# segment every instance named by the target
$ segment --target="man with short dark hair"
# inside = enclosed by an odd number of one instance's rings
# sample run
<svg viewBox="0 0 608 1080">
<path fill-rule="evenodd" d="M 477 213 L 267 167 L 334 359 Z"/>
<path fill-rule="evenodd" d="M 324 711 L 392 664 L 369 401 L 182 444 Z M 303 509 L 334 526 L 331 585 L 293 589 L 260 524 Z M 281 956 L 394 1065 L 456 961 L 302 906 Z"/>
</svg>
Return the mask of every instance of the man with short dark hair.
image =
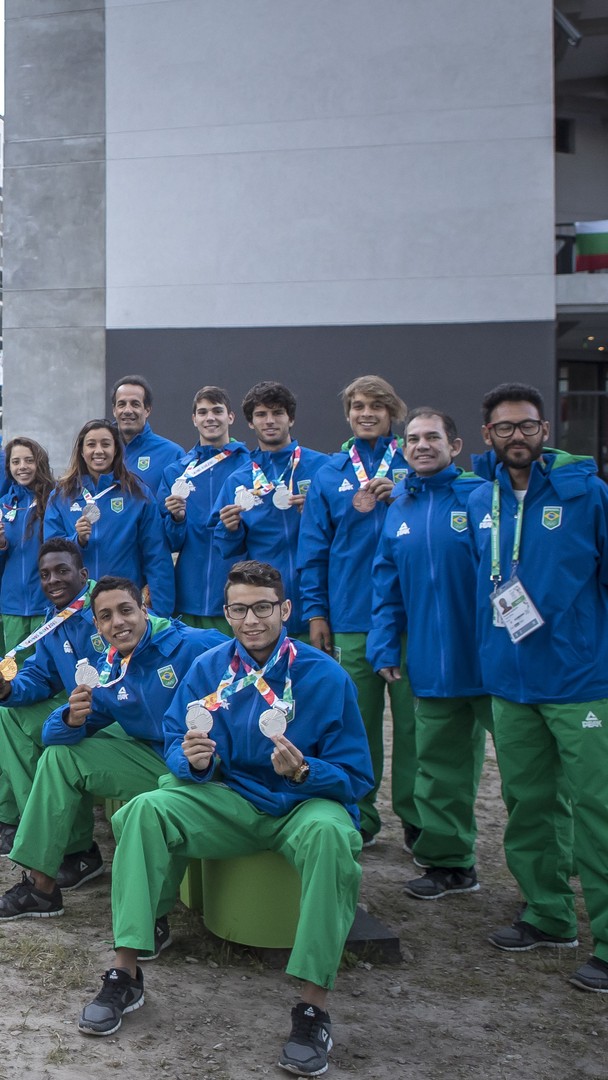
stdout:
<svg viewBox="0 0 608 1080">
<path fill-rule="evenodd" d="M 152 406 L 152 391 L 149 383 L 142 375 L 124 375 L 113 384 L 111 398 L 113 413 L 124 447 L 124 457 L 127 467 L 133 472 L 156 494 L 165 468 L 184 454 L 183 448 L 170 440 L 162 437 L 153 432 L 148 421 Z"/>
<path fill-rule="evenodd" d="M 474 806 L 485 755 L 486 730 L 492 730 L 490 699 L 483 692 L 475 636 L 475 611 L 471 599 L 475 589 L 476 569 L 467 532 L 467 506 L 470 494 L 484 481 L 454 465 L 463 445 L 451 416 L 424 406 L 409 413 L 405 423 L 405 456 L 411 471 L 395 490 L 403 492 L 388 509 L 373 567 L 374 602 L 367 651 L 368 660 L 389 685 L 401 678 L 401 637 L 407 626 L 407 669 L 416 700 L 416 752 L 418 768 L 413 789 L 422 831 L 413 848 L 417 864 L 428 868 L 425 874 L 406 883 L 406 892 L 423 901 L 479 889 L 475 867 L 476 824 Z"/>
<path fill-rule="evenodd" d="M 74 824 L 83 806 L 91 806 L 94 795 L 125 800 L 154 786 L 166 769 L 163 756 L 162 715 L 195 658 L 226 639 L 215 630 L 199 630 L 147 613 L 138 587 L 129 579 L 106 576 L 92 589 L 91 604 L 97 630 L 110 645 L 96 669 L 82 657 L 71 658 L 80 661 L 68 704 L 53 711 L 44 725 L 42 739 L 47 748 L 40 760 L 11 852 L 11 860 L 31 869 L 29 875 L 23 871 L 22 880 L 0 898 L 0 920 L 49 917 L 63 914 L 61 889 L 57 884 L 57 871 L 70 842 L 79 852 L 93 851 L 92 818 L 85 818 L 86 833 L 74 840 Z M 160 945 L 169 936 L 165 925 L 159 929 Z M 89 878 L 103 872 L 101 858 Z M 116 722 L 123 729 L 119 736 L 111 729 Z"/>
<path fill-rule="evenodd" d="M 570 977 L 574 985 L 588 991 L 608 992 L 608 789 L 606 783 L 608 760 L 608 493 L 593 460 L 546 448 L 549 431 L 541 395 L 535 388 L 519 384 L 502 384 L 484 397 L 482 435 L 497 460 L 495 479 L 477 489 L 470 498 L 468 511 L 470 535 L 479 564 L 477 595 L 478 631 L 483 684 L 492 695 L 496 750 L 509 817 L 504 840 L 507 862 L 527 903 L 522 915 L 490 936 L 491 943 L 504 951 L 525 952 L 540 947 L 576 947 L 575 897 L 568 881 L 572 862 L 571 845 L 564 843 L 570 811 L 564 789 L 570 797 L 576 840 L 576 862 L 594 940 L 593 956 Z"/>
<path fill-rule="evenodd" d="M 303 981 L 301 1002 L 292 1010 L 293 1027 L 278 1064 L 301 1077 L 324 1073 L 332 1043 L 330 1018 L 326 1010 L 327 991 L 332 987 L 355 911 L 360 878 L 357 802 L 372 784 L 371 765 L 353 683 L 331 658 L 286 636 L 285 626 L 291 610 L 279 572 L 271 566 L 252 561 L 236 564 L 227 576 L 225 612 L 236 639 L 197 659 L 165 715 L 167 765 L 176 776 L 119 810 L 112 820 L 118 842 L 113 868 L 113 910 L 116 966 L 105 974 L 103 991 L 82 1012 L 79 1028 L 85 1034 L 109 1035 L 120 1026 L 123 1014 L 143 1005 L 143 978 L 135 960 L 142 950 L 150 948 L 156 919 L 169 912 L 189 858 L 225 858 L 267 850 L 281 852 L 302 877 L 300 916 L 287 972 Z"/>
<path fill-rule="evenodd" d="M 252 452 L 251 461 L 233 473 L 225 483 L 216 502 L 210 524 L 215 526 L 214 536 L 216 549 L 224 559 L 247 558 L 268 562 L 280 570 L 292 605 L 289 633 L 301 635 L 307 628 L 302 617 L 296 559 L 302 509 L 312 480 L 321 466 L 327 461 L 327 455 L 302 447 L 291 435 L 296 413 L 296 399 L 287 387 L 277 382 L 266 381 L 256 384 L 247 394 L 242 402 L 243 414 L 258 440 L 258 448 Z"/>
<path fill-rule="evenodd" d="M 0 671 L 0 756 L 3 798 L 0 804 L 0 855 L 7 856 L 11 851 L 19 820 L 29 797 L 38 761 L 43 751 L 42 726 L 52 711 L 67 700 L 66 694 L 74 689 L 75 662 L 78 657 L 85 657 L 96 663 L 105 646 L 95 628 L 90 605 L 90 594 L 95 582 L 89 581 L 79 545 L 62 537 L 55 537 L 42 544 L 37 559 L 42 590 L 50 604 L 44 624 L 31 635 L 35 650 L 12 680 L 8 682 Z M 64 887 L 75 887 L 82 882 L 80 873 L 73 873 L 72 859 L 68 858 L 59 873 Z M 84 818 L 75 826 L 74 835 L 77 839 L 88 816 L 84 811 Z"/>
<path fill-rule="evenodd" d="M 230 438 L 230 428 L 235 418 L 227 391 L 215 386 L 204 386 L 194 395 L 192 418 L 199 437 L 197 443 L 190 452 L 166 468 L 158 492 L 159 505 L 167 538 L 172 551 L 179 553 L 175 569 L 176 591 L 176 610 L 187 624 L 204 628 L 214 627 L 230 635 L 230 630 L 223 615 L 223 591 L 227 573 L 237 556 L 224 559 L 213 546 L 213 532 L 208 526 L 209 517 L 225 481 L 237 470 L 249 462 L 251 454 L 243 443 Z"/>
</svg>

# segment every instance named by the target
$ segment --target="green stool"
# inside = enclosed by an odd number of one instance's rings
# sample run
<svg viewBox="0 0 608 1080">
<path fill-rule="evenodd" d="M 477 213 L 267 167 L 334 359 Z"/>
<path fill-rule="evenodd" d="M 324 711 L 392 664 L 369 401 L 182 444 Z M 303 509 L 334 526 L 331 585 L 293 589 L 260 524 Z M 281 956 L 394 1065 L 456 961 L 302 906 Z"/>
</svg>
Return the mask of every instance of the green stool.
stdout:
<svg viewBox="0 0 608 1080">
<path fill-rule="evenodd" d="M 300 875 L 282 855 L 267 850 L 251 855 L 220 860 L 203 859 L 203 917 L 206 927 L 218 937 L 238 943 L 261 948 L 289 948 L 293 946 L 299 914 L 301 887 Z"/>
</svg>

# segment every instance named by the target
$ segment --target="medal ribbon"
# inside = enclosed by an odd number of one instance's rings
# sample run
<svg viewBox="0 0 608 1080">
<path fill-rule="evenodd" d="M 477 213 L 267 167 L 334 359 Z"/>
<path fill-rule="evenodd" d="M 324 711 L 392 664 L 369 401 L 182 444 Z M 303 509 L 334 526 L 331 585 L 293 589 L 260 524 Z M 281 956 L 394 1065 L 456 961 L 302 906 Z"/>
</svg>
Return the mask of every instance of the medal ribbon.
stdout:
<svg viewBox="0 0 608 1080">
<path fill-rule="evenodd" d="M 72 616 L 83 609 L 85 601 L 84 596 L 82 598 L 75 600 L 68 606 L 32 633 L 5 655 L 8 657 L 14 657 L 17 652 L 25 649 L 43 638 L 54 630 L 58 626 Z"/>
<path fill-rule="evenodd" d="M 14 521 L 17 513 L 18 507 L 18 497 L 14 496 L 9 508 L 5 503 L 4 506 L 4 515 L 7 521 L 12 522 Z"/>
<path fill-rule="evenodd" d="M 126 674 L 129 663 L 134 652 L 132 652 L 126 657 L 122 657 L 120 664 L 120 673 L 118 677 L 108 682 L 114 662 L 118 652 L 115 646 L 111 646 L 108 650 L 105 656 L 103 665 L 99 673 L 99 685 L 104 688 L 108 688 L 122 681 Z"/>
<path fill-rule="evenodd" d="M 199 475 L 206 471 L 222 460 L 228 457 L 232 454 L 232 450 L 224 450 L 211 458 L 197 465 L 194 461 L 190 462 L 182 475 L 176 479 L 185 480 Z"/>
<path fill-rule="evenodd" d="M 264 496 L 284 482 L 284 477 L 291 468 L 291 473 L 289 485 L 289 494 L 293 495 L 293 480 L 295 471 L 299 463 L 301 456 L 301 448 L 298 444 L 294 450 L 286 467 L 278 478 L 275 483 L 270 482 L 259 465 L 254 461 L 252 461 L 253 494 L 260 496 Z"/>
<path fill-rule="evenodd" d="M 97 494 L 93 497 L 86 487 L 83 487 L 82 491 L 82 495 L 87 505 L 92 505 L 119 485 L 115 483 Z"/>
<path fill-rule="evenodd" d="M 387 476 L 392 460 L 398 448 L 398 444 L 397 439 L 393 438 L 389 444 L 386 450 L 380 465 L 373 478 L 369 478 L 356 447 L 353 443 L 349 450 L 349 456 L 352 462 L 357 479 L 361 488 L 367 487 L 372 479 L 383 478 Z"/>
<path fill-rule="evenodd" d="M 247 674 L 236 682 L 235 680 L 239 665 L 239 657 L 236 652 L 216 691 L 199 700 L 200 705 L 212 712 L 223 706 L 227 706 L 227 699 L 246 687 L 253 684 L 268 704 L 272 707 L 277 700 L 284 700 L 291 705 L 293 701 L 292 684 L 289 670 L 297 654 L 296 646 L 289 638 L 285 638 L 277 654 L 261 669 L 257 670 L 252 668 L 243 661 L 243 666 Z M 282 699 L 269 686 L 264 677 L 287 652 L 289 652 L 288 663 L 288 670 Z"/>
<path fill-rule="evenodd" d="M 493 484 L 492 502 L 491 553 L 491 580 L 496 586 L 501 579 L 500 554 L 500 488 L 499 481 L 495 480 Z M 523 517 L 523 500 L 518 502 L 511 564 L 511 577 L 515 574 L 519 560 L 521 541 Z"/>
</svg>

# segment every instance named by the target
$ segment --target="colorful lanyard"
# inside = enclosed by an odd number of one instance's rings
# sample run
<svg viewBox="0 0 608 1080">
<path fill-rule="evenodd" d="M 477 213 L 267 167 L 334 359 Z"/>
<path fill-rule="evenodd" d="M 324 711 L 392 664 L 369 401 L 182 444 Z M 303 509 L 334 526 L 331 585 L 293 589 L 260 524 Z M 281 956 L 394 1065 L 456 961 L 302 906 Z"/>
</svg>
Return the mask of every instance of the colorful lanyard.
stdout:
<svg viewBox="0 0 608 1080">
<path fill-rule="evenodd" d="M 290 672 L 291 666 L 297 654 L 296 646 L 289 638 L 285 638 L 279 650 L 262 669 L 257 670 L 252 668 L 243 660 L 241 661 L 247 674 L 235 682 L 236 674 L 239 667 L 239 655 L 235 652 L 230 665 L 215 692 L 199 700 L 200 705 L 212 712 L 222 707 L 228 707 L 228 699 L 246 687 L 253 684 L 270 707 L 280 700 L 292 705 L 293 701 L 292 682 Z M 280 660 L 288 652 L 288 669 L 283 694 L 281 699 L 269 686 L 264 677 Z"/>
<path fill-rule="evenodd" d="M 293 493 L 293 484 L 294 474 L 301 457 L 301 448 L 298 444 L 294 450 L 286 467 L 280 477 L 273 483 L 268 480 L 260 466 L 253 459 L 252 464 L 252 471 L 253 493 L 258 496 L 263 496 L 281 485 L 287 472 L 291 469 L 291 474 L 288 487 L 291 496 Z"/>
<path fill-rule="evenodd" d="M 83 487 L 82 491 L 82 495 L 87 505 L 91 505 L 96 503 L 100 499 L 119 485 L 116 482 L 93 497 L 86 487 Z"/>
<path fill-rule="evenodd" d="M 367 487 L 371 481 L 366 472 L 357 449 L 354 444 L 349 448 L 349 453 L 357 479 L 361 488 Z M 396 439 L 392 439 L 388 446 L 378 469 L 375 475 L 372 479 L 383 478 L 387 475 L 394 456 L 398 448 L 398 444 Z"/>
<path fill-rule="evenodd" d="M 178 479 L 185 480 L 200 475 L 222 460 L 233 454 L 231 450 L 224 450 L 198 465 L 193 460 Z"/>
<path fill-rule="evenodd" d="M 4 504 L 4 514 L 2 514 L 2 510 L 0 510 L 0 521 L 3 515 L 7 521 L 12 523 L 14 521 L 19 510 L 27 511 L 36 505 L 36 498 L 26 507 L 18 507 L 18 497 L 14 495 L 10 507 Z"/>
<path fill-rule="evenodd" d="M 68 606 L 28 636 L 21 642 L 6 654 L 7 657 L 14 657 L 16 653 L 29 647 L 49 634 L 58 626 L 75 614 L 83 609 L 85 602 L 85 598 L 83 597 L 74 601 Z"/>
<path fill-rule="evenodd" d="M 130 661 L 133 655 L 133 651 L 126 657 L 122 657 L 119 669 L 120 673 L 118 677 L 108 682 L 118 650 L 112 645 L 108 650 L 105 656 L 103 665 L 99 673 L 99 687 L 108 688 L 115 685 L 124 679 Z"/>
<path fill-rule="evenodd" d="M 495 586 L 501 581 L 500 552 L 500 488 L 499 481 L 495 480 L 493 484 L 492 504 L 491 549 L 491 579 Z M 521 542 L 523 515 L 523 500 L 518 502 L 511 564 L 511 576 L 515 575 L 519 559 Z"/>
</svg>

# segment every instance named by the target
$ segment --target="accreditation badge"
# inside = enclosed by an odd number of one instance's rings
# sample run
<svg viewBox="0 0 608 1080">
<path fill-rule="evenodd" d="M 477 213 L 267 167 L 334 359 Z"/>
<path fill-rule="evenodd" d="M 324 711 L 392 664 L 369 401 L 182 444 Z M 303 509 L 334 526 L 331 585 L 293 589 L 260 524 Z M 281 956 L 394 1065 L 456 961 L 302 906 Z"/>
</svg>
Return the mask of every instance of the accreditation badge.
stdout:
<svg viewBox="0 0 608 1080">
<path fill-rule="evenodd" d="M 495 619 L 500 619 L 498 624 L 505 627 L 513 643 L 517 643 L 537 630 L 544 624 L 544 620 L 518 577 L 514 576 L 490 596 Z"/>
</svg>

